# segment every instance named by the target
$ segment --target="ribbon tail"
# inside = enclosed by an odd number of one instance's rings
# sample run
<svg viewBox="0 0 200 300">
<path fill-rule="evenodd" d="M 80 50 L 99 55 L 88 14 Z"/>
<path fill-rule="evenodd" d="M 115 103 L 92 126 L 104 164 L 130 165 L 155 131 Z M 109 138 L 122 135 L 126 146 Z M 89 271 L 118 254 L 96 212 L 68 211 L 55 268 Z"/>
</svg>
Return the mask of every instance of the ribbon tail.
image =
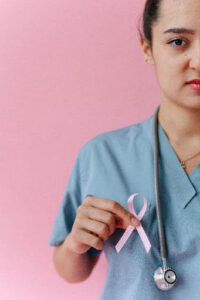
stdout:
<svg viewBox="0 0 200 300">
<path fill-rule="evenodd" d="M 141 238 L 147 253 L 148 253 L 151 247 L 150 241 L 149 240 L 142 226 L 140 225 L 141 226 L 137 226 L 136 228 Z"/>
<path fill-rule="evenodd" d="M 134 227 L 130 225 L 129 225 L 124 233 L 118 242 L 115 247 L 117 252 L 119 253 L 122 247 L 123 247 L 125 243 L 128 239 L 134 229 Z"/>
</svg>

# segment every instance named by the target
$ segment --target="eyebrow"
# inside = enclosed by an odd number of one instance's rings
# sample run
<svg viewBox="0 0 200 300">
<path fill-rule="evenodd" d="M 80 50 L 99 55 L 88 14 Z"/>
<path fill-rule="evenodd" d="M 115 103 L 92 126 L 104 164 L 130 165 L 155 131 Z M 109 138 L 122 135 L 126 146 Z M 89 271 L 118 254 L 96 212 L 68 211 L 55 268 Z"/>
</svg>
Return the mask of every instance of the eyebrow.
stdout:
<svg viewBox="0 0 200 300">
<path fill-rule="evenodd" d="M 171 33 L 179 33 L 177 34 L 181 33 L 179 34 L 183 33 L 194 34 L 195 32 L 195 31 L 191 29 L 181 28 L 171 28 L 163 32 L 164 34 Z"/>
</svg>

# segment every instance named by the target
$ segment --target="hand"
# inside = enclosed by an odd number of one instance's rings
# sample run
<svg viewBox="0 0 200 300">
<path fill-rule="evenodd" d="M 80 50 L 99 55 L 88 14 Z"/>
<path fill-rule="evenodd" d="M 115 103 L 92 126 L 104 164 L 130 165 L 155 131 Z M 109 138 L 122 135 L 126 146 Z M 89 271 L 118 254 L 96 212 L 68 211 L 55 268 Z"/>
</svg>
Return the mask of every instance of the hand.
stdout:
<svg viewBox="0 0 200 300">
<path fill-rule="evenodd" d="M 131 213 L 123 207 L 117 202 L 112 200 L 92 196 L 88 196 L 78 208 L 76 213 L 76 217 L 71 231 L 68 235 L 65 241 L 66 246 L 72 251 L 80 254 L 84 253 L 88 251 L 91 246 L 99 250 L 102 250 L 104 246 L 104 241 L 106 241 L 111 234 L 113 234 L 116 228 L 121 228 L 126 229 L 130 224 L 136 228 L 136 226 L 140 225 L 140 221 Z"/>
</svg>

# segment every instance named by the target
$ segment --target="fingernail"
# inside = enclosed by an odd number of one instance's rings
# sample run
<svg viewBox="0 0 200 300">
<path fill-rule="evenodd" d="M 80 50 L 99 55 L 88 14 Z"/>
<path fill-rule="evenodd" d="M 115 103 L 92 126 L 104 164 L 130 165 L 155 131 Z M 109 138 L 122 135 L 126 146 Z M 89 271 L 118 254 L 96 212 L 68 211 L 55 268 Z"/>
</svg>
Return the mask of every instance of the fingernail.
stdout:
<svg viewBox="0 0 200 300">
<path fill-rule="evenodd" d="M 133 218 L 132 217 L 131 221 L 134 226 L 139 226 L 140 225 L 140 221 Z"/>
</svg>

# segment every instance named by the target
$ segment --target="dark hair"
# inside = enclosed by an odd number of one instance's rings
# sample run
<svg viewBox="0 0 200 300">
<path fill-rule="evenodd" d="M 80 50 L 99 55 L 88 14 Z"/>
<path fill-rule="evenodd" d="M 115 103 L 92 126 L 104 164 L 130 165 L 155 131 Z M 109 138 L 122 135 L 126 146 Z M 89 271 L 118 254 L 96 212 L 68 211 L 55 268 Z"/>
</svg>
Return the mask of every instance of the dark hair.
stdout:
<svg viewBox="0 0 200 300">
<path fill-rule="evenodd" d="M 142 30 L 138 27 L 140 38 L 143 36 L 149 41 L 150 45 L 152 45 L 152 24 L 157 22 L 160 16 L 160 10 L 161 0 L 146 0 L 142 16 Z"/>
</svg>

